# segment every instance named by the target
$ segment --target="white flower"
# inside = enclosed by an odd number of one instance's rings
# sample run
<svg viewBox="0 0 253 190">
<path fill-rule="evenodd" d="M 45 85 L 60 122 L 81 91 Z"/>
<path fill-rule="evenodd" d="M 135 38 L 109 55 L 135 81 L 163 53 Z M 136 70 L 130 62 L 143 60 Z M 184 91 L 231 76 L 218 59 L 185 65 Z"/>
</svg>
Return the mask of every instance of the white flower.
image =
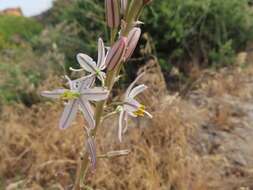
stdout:
<svg viewBox="0 0 253 190">
<path fill-rule="evenodd" d="M 64 111 L 61 117 L 59 127 L 62 129 L 68 128 L 74 119 L 77 113 L 79 107 L 82 112 L 87 122 L 89 127 L 93 129 L 95 126 L 94 114 L 91 105 L 89 101 L 100 101 L 105 99 L 108 97 L 109 91 L 104 88 L 100 87 L 97 87 L 91 88 L 92 83 L 93 85 L 94 77 L 91 75 L 85 77 L 75 80 L 72 81 L 67 77 L 69 85 L 70 85 L 70 89 L 58 89 L 51 91 L 46 91 L 42 92 L 42 96 L 48 97 L 50 98 L 59 99 L 67 101 Z"/>
<path fill-rule="evenodd" d="M 127 125 L 128 117 L 129 115 L 133 117 L 144 116 L 145 114 L 151 118 L 152 118 L 152 115 L 145 110 L 145 106 L 141 104 L 136 100 L 134 98 L 139 94 L 148 88 L 146 87 L 148 86 L 141 84 L 143 85 L 141 85 L 134 87 L 136 83 L 143 75 L 143 74 L 138 77 L 137 77 L 135 81 L 131 83 L 126 92 L 124 98 L 123 106 L 121 107 L 120 107 L 119 126 L 118 133 L 118 137 L 121 143 L 122 139 L 122 133 L 125 133 L 127 129 Z M 123 132 L 123 128 L 124 126 L 124 130 Z"/>
<path fill-rule="evenodd" d="M 103 71 L 106 67 L 105 61 L 106 57 L 105 49 L 103 41 L 100 37 L 98 41 L 98 58 L 97 63 L 89 56 L 86 54 L 81 53 L 77 54 L 77 58 L 78 62 L 82 68 L 83 69 L 76 69 L 70 68 L 71 70 L 76 71 L 80 71 L 84 70 L 94 75 L 95 76 L 104 84 L 105 74 Z"/>
</svg>

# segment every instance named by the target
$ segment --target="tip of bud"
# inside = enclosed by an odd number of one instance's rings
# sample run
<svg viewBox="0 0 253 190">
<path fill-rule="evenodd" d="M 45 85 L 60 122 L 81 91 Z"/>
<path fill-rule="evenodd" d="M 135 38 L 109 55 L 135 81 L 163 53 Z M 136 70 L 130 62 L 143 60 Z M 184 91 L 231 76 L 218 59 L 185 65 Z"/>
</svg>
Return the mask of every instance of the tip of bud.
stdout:
<svg viewBox="0 0 253 190">
<path fill-rule="evenodd" d="M 122 36 L 120 40 L 124 43 L 126 44 L 127 42 L 127 37 Z"/>
<path fill-rule="evenodd" d="M 145 5 L 151 3 L 152 0 L 143 0 L 143 4 Z"/>
<path fill-rule="evenodd" d="M 81 56 L 81 53 L 77 53 L 76 55 L 76 59 L 77 58 Z"/>
<path fill-rule="evenodd" d="M 141 33 L 141 29 L 138 27 L 134 27 L 133 30 L 133 32 Z"/>
<path fill-rule="evenodd" d="M 120 64 L 123 58 L 125 50 L 126 50 L 127 42 L 127 37 L 121 36 L 119 40 L 116 42 L 114 44 L 108 53 L 105 63 L 106 63 L 108 70 L 112 70 L 118 64 Z"/>
</svg>

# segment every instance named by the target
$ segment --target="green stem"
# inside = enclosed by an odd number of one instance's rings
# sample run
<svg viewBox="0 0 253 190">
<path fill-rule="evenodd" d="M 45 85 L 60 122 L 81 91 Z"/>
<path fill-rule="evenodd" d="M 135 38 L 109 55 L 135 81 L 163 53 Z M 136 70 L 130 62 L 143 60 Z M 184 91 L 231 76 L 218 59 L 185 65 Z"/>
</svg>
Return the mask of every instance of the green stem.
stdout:
<svg viewBox="0 0 253 190">
<path fill-rule="evenodd" d="M 73 189 L 74 190 L 79 190 L 83 188 L 85 186 L 83 185 L 84 181 L 85 177 L 86 177 L 89 165 L 89 156 L 86 152 L 80 161 L 80 165 L 79 165 L 75 181 L 75 185 Z M 91 131 L 91 136 L 95 137 L 96 135 L 97 130 L 99 127 L 101 123 L 101 119 L 103 115 L 105 104 L 106 106 L 107 100 L 105 100 L 98 103 L 95 112 L 95 118 L 96 124 L 95 128 Z M 116 74 L 117 72 L 116 68 L 114 71 L 109 71 L 106 79 L 105 84 L 107 87 L 109 91 L 111 91 L 114 84 Z"/>
<path fill-rule="evenodd" d="M 96 125 L 94 129 L 94 130 L 91 131 L 91 135 L 94 136 L 96 135 L 97 130 L 101 123 L 101 119 L 103 115 L 105 104 L 106 106 L 107 100 L 106 100 L 99 102 L 97 105 L 95 112 L 95 117 Z M 114 84 L 115 76 L 115 71 L 110 71 L 107 73 L 107 77 L 105 83 L 105 84 L 108 90 L 111 92 L 112 89 Z"/>
<path fill-rule="evenodd" d="M 117 28 L 112 28 L 110 32 L 111 37 L 110 42 L 111 46 L 112 46 L 114 42 L 117 35 L 117 30 L 118 32 Z"/>
<path fill-rule="evenodd" d="M 83 183 L 84 179 L 83 178 L 85 172 L 86 174 L 88 167 L 86 167 L 89 163 L 89 158 L 87 154 L 87 152 L 85 152 L 85 155 L 80 156 L 80 158 L 78 164 L 78 169 L 77 169 L 75 182 L 73 190 L 81 190 L 82 186 L 83 188 Z"/>
<path fill-rule="evenodd" d="M 84 185 L 84 180 L 87 174 L 88 169 L 89 165 L 89 156 L 87 152 L 85 152 L 83 157 L 80 159 L 78 168 L 76 176 L 75 183 L 73 190 L 80 190 L 86 187 Z M 128 7 L 128 12 L 126 16 L 127 27 L 126 28 L 122 33 L 123 36 L 127 36 L 129 32 L 133 26 L 133 21 L 137 18 L 138 18 L 141 11 L 141 5 L 139 1 L 140 0 L 138 0 L 136 6 L 133 6 L 132 10 Z M 104 108 L 107 103 L 108 99 L 103 101 L 102 101 L 97 104 L 95 112 L 95 119 L 96 125 L 94 129 L 92 130 L 90 135 L 94 137 L 96 136 L 96 133 L 98 129 L 101 124 L 102 117 L 104 112 Z M 105 81 L 105 85 L 111 93 L 111 91 L 115 82 L 115 77 L 119 74 L 122 67 L 122 63 L 119 63 L 114 70 L 110 71 L 107 72 L 107 76 Z M 110 42 L 112 46 L 115 41 L 115 39 L 117 35 L 118 30 L 116 29 L 111 29 L 111 38 Z M 127 5 L 130 6 L 130 2 L 129 5 Z"/>
</svg>

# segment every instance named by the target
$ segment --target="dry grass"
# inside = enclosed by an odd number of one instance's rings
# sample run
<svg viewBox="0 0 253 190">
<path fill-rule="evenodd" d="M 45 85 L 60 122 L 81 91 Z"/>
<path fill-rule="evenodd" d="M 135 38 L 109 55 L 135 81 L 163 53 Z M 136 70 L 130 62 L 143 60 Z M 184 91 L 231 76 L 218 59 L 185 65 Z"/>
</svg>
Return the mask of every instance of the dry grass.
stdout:
<svg viewBox="0 0 253 190">
<path fill-rule="evenodd" d="M 253 177 L 251 159 L 244 160 L 252 151 L 252 144 L 251 140 L 247 140 L 247 135 L 252 135 L 252 119 L 251 112 L 253 92 L 252 80 L 253 68 L 252 64 L 244 64 L 239 66 L 223 69 L 218 72 L 205 71 L 192 87 L 187 96 L 200 110 L 202 107 L 209 116 L 203 120 L 204 125 L 200 131 L 200 139 L 196 138 L 193 147 L 198 147 L 197 144 L 205 147 L 200 152 L 201 158 L 207 178 L 207 189 L 237 190 L 244 189 L 252 189 L 253 185 L 252 181 Z M 245 162 L 244 164 L 239 161 L 242 157 Z"/>
<path fill-rule="evenodd" d="M 153 120 L 142 119 L 130 121 L 130 129 L 125 136 L 123 145 L 117 142 L 117 126 L 116 117 L 108 118 L 99 131 L 97 139 L 98 155 L 113 150 L 131 148 L 131 154 L 126 157 L 116 158 L 108 160 L 99 160 L 97 171 L 89 175 L 87 181 L 93 189 L 106 190 L 110 189 L 131 190 L 189 190 L 236 189 L 242 184 L 250 184 L 253 175 L 250 169 L 246 170 L 241 168 L 231 167 L 226 155 L 218 154 L 211 151 L 205 154 L 198 149 L 202 142 L 198 137 L 201 126 L 207 122 L 217 126 L 221 130 L 234 127 L 230 120 L 234 115 L 234 108 L 231 104 L 220 101 L 219 98 L 228 94 L 245 100 L 252 97 L 251 90 L 245 87 L 251 83 L 247 82 L 253 68 L 243 72 L 239 69 L 231 71 L 222 71 L 217 74 L 207 75 L 203 80 L 196 83 L 190 91 L 194 94 L 199 94 L 202 98 L 197 96 L 196 100 L 189 94 L 189 100 L 184 100 L 165 95 L 161 98 L 161 93 L 156 94 L 151 90 L 139 99 L 151 105 L 151 109 L 154 116 Z M 83 122 L 80 116 L 71 128 L 61 132 L 57 127 L 58 120 L 62 110 L 62 105 L 48 102 L 43 104 L 34 106 L 30 109 L 20 106 L 3 108 L 3 113 L 1 117 L 0 138 L 0 182 L 2 182 L 2 189 L 12 190 L 23 189 L 39 190 L 44 189 L 71 189 L 76 168 L 76 161 L 83 146 Z M 229 171 L 234 174 L 227 180 L 221 181 L 221 175 L 222 171 Z M 156 80 L 155 87 L 160 84 Z M 44 86 L 53 86 L 48 83 Z M 244 175 L 245 179 L 240 176 Z M 213 101 L 209 101 L 213 97 Z"/>
<path fill-rule="evenodd" d="M 172 101 L 174 98 L 167 96 L 156 106 L 152 106 L 154 116 L 153 120 L 139 119 L 130 122 L 130 129 L 126 135 L 123 144 L 119 144 L 117 138 L 117 118 L 113 117 L 106 120 L 100 130 L 97 138 L 98 154 L 101 154 L 111 150 L 125 149 L 127 148 L 131 149 L 131 154 L 126 157 L 99 161 L 97 171 L 88 175 L 88 181 L 94 189 L 127 189 L 150 190 L 159 189 L 163 190 L 172 189 L 184 190 L 189 189 L 204 189 L 201 173 L 201 166 L 198 162 L 198 157 L 194 154 L 188 141 L 194 136 L 194 130 L 198 125 L 200 118 L 193 115 L 195 108 L 186 102 L 179 99 Z M 37 105 L 29 109 L 21 106 L 10 107 L 6 107 L 1 117 L 1 126 L 0 139 L 1 147 L 0 164 L 1 180 L 3 184 L 8 190 L 21 189 L 70 189 L 74 179 L 74 175 L 76 168 L 76 161 L 83 146 L 83 131 L 82 126 L 84 124 L 80 116 L 71 128 L 65 131 L 60 131 L 57 127 L 58 120 L 62 110 L 62 105 L 49 102 L 45 104 Z M 145 95 L 139 98 L 145 101 L 150 105 L 154 105 L 154 93 L 150 91 Z M 46 82 L 45 86 L 51 86 L 52 84 Z M 160 102 L 156 99 L 156 103 Z"/>
<path fill-rule="evenodd" d="M 188 138 L 193 135 L 194 121 L 188 122 L 190 116 L 183 112 L 188 104 L 180 102 L 169 106 L 165 102 L 154 115 L 154 121 L 132 121 L 130 126 L 133 126 L 126 136 L 124 144 L 120 145 L 117 141 L 116 134 L 116 125 L 108 124 L 117 118 L 110 118 L 101 129 L 98 138 L 98 148 L 100 153 L 111 150 L 123 148 L 129 148 L 132 150 L 130 155 L 126 157 L 100 161 L 96 173 L 89 176 L 89 180 L 93 181 L 93 187 L 100 187 L 97 189 L 176 189 L 199 189 L 200 184 L 197 169 L 192 167 L 198 166 L 188 143 Z M 65 131 L 59 131 L 56 126 L 62 107 L 48 104 L 34 107 L 29 110 L 23 107 L 15 108 L 6 108 L 1 123 L 1 143 L 0 170 L 6 186 L 22 179 L 22 188 L 37 188 L 44 189 L 58 185 L 66 189 L 72 184 L 78 153 L 81 149 L 83 144 L 83 131 L 80 118 L 71 128 Z M 187 118 L 181 115 L 188 115 Z"/>
</svg>

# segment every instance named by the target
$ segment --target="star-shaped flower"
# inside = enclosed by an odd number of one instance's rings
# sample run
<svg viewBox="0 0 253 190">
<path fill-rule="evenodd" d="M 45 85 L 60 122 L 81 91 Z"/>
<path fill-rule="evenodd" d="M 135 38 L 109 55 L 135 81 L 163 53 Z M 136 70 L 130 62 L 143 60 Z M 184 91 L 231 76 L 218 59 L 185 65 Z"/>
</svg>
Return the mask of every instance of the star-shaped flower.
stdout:
<svg viewBox="0 0 253 190">
<path fill-rule="evenodd" d="M 97 87 L 91 88 L 94 79 L 92 75 L 90 75 L 76 80 L 71 81 L 71 80 L 67 77 L 69 85 L 70 85 L 70 89 L 58 89 L 51 91 L 46 91 L 42 92 L 42 96 L 67 101 L 65 108 L 61 117 L 59 127 L 62 129 L 68 128 L 72 122 L 74 120 L 79 108 L 82 112 L 87 122 L 89 127 L 93 129 L 95 127 L 95 123 L 93 110 L 91 106 L 90 101 L 100 101 L 105 99 L 108 97 L 109 91 L 102 87 Z"/>
<path fill-rule="evenodd" d="M 102 39 L 100 38 L 99 37 L 98 44 L 98 58 L 96 63 L 91 57 L 86 54 L 81 53 L 77 54 L 77 58 L 78 62 L 82 68 L 83 69 L 75 69 L 71 68 L 71 70 L 76 71 L 80 71 L 84 70 L 98 77 L 98 78 L 104 85 L 105 73 L 102 71 L 106 68 L 106 64 L 105 62 L 106 56 L 105 47 Z"/>
<path fill-rule="evenodd" d="M 123 106 L 120 107 L 119 126 L 118 133 L 118 137 L 121 143 L 122 139 L 122 133 L 125 133 L 127 129 L 127 125 L 128 117 L 129 115 L 133 117 L 144 116 L 145 114 L 151 118 L 152 118 L 152 115 L 145 110 L 145 106 L 141 104 L 136 100 L 134 98 L 139 94 L 148 88 L 147 87 L 147 86 L 142 84 L 135 87 L 134 87 L 137 82 L 143 75 L 143 74 L 136 78 L 136 80 L 131 83 L 126 92 L 124 97 Z"/>
</svg>

